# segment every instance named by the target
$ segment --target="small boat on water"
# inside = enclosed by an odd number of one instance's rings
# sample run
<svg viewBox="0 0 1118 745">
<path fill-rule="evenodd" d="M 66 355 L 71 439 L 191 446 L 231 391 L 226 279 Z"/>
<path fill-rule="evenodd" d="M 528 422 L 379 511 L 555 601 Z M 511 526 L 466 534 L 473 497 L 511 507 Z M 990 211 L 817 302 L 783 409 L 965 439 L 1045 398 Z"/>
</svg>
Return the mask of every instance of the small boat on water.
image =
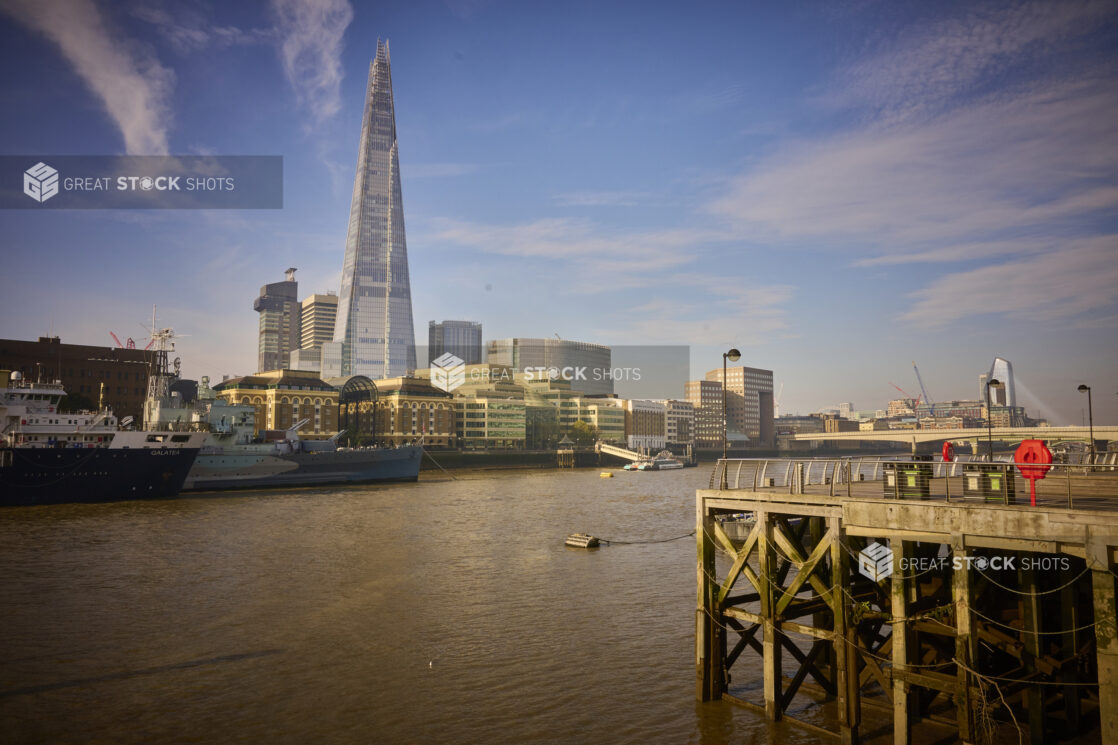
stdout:
<svg viewBox="0 0 1118 745">
<path fill-rule="evenodd" d="M 664 450 L 655 457 L 633 462 L 624 466 L 624 470 L 633 471 L 648 471 L 671 470 L 680 469 L 685 467 L 683 463 L 674 457 L 670 451 Z"/>
</svg>

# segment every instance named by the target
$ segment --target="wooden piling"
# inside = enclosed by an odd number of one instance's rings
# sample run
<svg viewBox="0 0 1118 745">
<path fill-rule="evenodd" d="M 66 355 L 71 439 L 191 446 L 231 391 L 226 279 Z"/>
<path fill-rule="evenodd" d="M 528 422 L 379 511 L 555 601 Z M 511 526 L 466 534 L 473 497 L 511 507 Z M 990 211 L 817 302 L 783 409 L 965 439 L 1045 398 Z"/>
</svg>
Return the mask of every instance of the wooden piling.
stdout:
<svg viewBox="0 0 1118 745">
<path fill-rule="evenodd" d="M 818 730 L 789 713 L 794 697 L 823 696 L 835 701 L 838 739 L 851 744 L 858 742 L 862 706 L 878 707 L 891 698 L 894 744 L 911 745 L 915 729 L 952 722 L 940 708 L 949 701 L 960 742 L 978 743 L 991 713 L 1009 705 L 1036 743 L 1052 728 L 1045 716 L 1067 716 L 1060 729 L 1071 734 L 1100 721 L 1103 745 L 1118 745 L 1118 639 L 1114 553 L 1118 545 L 1118 513 L 969 502 L 840 497 L 754 488 L 700 491 L 697 499 L 698 551 L 696 630 L 697 699 L 725 699 L 763 713 L 764 717 Z M 1090 581 L 1078 567 L 1050 580 L 1033 568 L 1019 575 L 972 570 L 971 559 L 1014 556 L 1082 557 L 1091 571 Z M 858 551 L 869 544 L 887 542 L 893 551 L 891 579 L 878 582 L 856 570 Z M 757 675 L 760 667 L 763 701 L 728 691 L 728 679 Z M 752 529 L 727 535 L 716 516 L 745 512 L 756 516 Z M 907 560 L 936 560 L 945 546 L 951 550 L 944 566 L 928 571 Z M 732 560 L 725 578 L 718 577 L 714 551 L 722 548 Z M 800 665 L 788 679 L 783 675 L 782 660 L 787 653 Z M 1093 666 L 1083 663 L 1084 654 L 1097 655 L 1097 689 Z"/>
</svg>

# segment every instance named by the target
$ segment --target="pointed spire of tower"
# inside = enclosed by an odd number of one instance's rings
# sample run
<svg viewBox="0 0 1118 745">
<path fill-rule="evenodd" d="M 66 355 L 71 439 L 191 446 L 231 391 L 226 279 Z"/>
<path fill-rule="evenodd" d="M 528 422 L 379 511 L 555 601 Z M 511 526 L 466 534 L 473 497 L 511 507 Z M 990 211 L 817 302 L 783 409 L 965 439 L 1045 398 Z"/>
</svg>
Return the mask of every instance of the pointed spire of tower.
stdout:
<svg viewBox="0 0 1118 745">
<path fill-rule="evenodd" d="M 376 54 L 370 66 L 348 230 L 334 341 L 342 345 L 338 356 L 341 368 L 327 367 L 324 353 L 324 376 L 333 373 L 340 375 L 363 374 L 375 379 L 401 375 L 415 368 L 414 333 L 390 64 L 387 41 L 378 40 Z"/>
</svg>

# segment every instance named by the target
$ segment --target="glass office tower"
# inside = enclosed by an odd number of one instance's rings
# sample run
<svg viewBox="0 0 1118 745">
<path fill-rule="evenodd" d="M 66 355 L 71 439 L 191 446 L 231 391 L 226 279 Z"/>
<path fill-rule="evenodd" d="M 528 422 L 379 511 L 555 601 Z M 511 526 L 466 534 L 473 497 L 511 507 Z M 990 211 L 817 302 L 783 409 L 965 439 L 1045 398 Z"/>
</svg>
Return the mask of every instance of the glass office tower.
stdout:
<svg viewBox="0 0 1118 745">
<path fill-rule="evenodd" d="M 341 375 L 365 375 L 375 380 L 402 375 L 416 368 L 414 333 L 388 43 L 378 41 L 376 56 L 370 67 L 355 180 L 352 198 L 338 308 L 332 345 L 324 345 L 323 370 Z M 341 370 L 331 369 L 335 360 Z"/>
</svg>

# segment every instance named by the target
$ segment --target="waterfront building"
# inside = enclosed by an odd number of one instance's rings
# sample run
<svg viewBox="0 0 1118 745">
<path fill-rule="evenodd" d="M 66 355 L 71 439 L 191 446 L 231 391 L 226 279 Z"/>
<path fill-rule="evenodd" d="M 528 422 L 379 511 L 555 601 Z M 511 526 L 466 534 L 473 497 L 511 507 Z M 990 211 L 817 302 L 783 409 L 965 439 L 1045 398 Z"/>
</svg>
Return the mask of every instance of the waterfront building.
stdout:
<svg viewBox="0 0 1118 745">
<path fill-rule="evenodd" d="M 276 369 L 224 380 L 213 387 L 218 397 L 231 404 L 253 405 L 257 433 L 267 430 L 287 430 L 302 419 L 309 421 L 298 430 L 301 437 L 312 435 L 329 436 L 337 433 L 339 391 L 313 372 L 284 369 Z"/>
<path fill-rule="evenodd" d="M 579 410 L 578 419 L 592 426 L 597 430 L 599 439 L 610 444 L 622 445 L 626 442 L 625 431 L 625 412 L 622 406 L 622 400 L 614 398 L 603 398 L 582 396 L 577 399 Z"/>
<path fill-rule="evenodd" d="M 433 321 L 429 321 L 428 365 L 446 353 L 453 354 L 467 365 L 483 363 L 482 325 L 478 322 L 446 320 L 440 323 Z"/>
<path fill-rule="evenodd" d="M 131 415 L 137 422 L 141 422 L 149 372 L 150 353 L 142 349 L 69 344 L 62 343 L 57 335 L 32 341 L 0 339 L 0 369 L 20 372 L 27 381 L 60 381 L 69 396 L 86 398 L 92 408 L 98 406 L 102 396 L 104 404 L 112 408 L 119 420 Z"/>
<path fill-rule="evenodd" d="M 859 422 L 859 431 L 865 431 L 869 432 L 890 429 L 889 423 L 882 419 L 873 419 L 871 420 Z"/>
<path fill-rule="evenodd" d="M 373 381 L 377 391 L 375 430 L 375 440 L 377 444 L 392 446 L 420 442 L 429 447 L 455 447 L 457 443 L 456 420 L 456 403 L 453 395 L 431 385 L 429 380 L 417 377 L 399 376 L 394 378 Z"/>
<path fill-rule="evenodd" d="M 706 372 L 706 379 L 720 382 L 726 387 L 727 399 L 726 407 L 728 429 L 747 436 L 752 443 L 762 446 L 770 446 L 774 443 L 773 428 L 773 374 L 771 370 L 740 366 L 727 368 L 725 381 L 722 367 Z"/>
<path fill-rule="evenodd" d="M 508 338 L 487 342 L 487 361 L 535 376 L 550 374 L 569 381 L 573 390 L 590 395 L 613 395 L 612 354 L 610 347 L 601 345 L 562 339 Z"/>
<path fill-rule="evenodd" d="M 716 380 L 695 380 L 685 383 L 685 396 L 687 401 L 692 404 L 694 411 L 694 442 L 697 448 L 712 448 L 721 447 L 723 434 L 722 411 L 722 384 Z"/>
<path fill-rule="evenodd" d="M 301 321 L 301 308 L 297 298 L 298 283 L 295 279 L 296 268 L 288 268 L 285 281 L 268 284 L 262 287 L 253 307 L 259 315 L 258 354 L 257 371 L 265 371 L 289 368 L 291 352 L 300 347 Z"/>
<path fill-rule="evenodd" d="M 546 413 L 537 410 L 537 401 L 533 398 L 531 419 L 525 389 L 517 383 L 513 371 L 505 366 L 488 363 L 481 363 L 464 366 L 462 381 L 452 389 L 453 404 L 455 411 L 455 432 L 458 444 L 465 449 L 523 449 L 529 439 L 528 420 L 547 431 L 552 420 Z M 431 368 L 416 370 L 416 377 L 427 381 L 431 380 Z M 532 432 L 531 440 L 535 441 L 548 438 L 546 432 Z"/>
<path fill-rule="evenodd" d="M 622 401 L 624 416 L 626 445 L 628 449 L 636 451 L 657 451 L 667 447 L 667 408 L 665 404 L 656 401 L 636 399 Z"/>
<path fill-rule="evenodd" d="M 458 432 L 461 445 L 467 449 L 524 449 L 527 437 L 527 413 L 525 401 L 522 394 L 493 390 L 475 390 L 465 394 L 461 394 L 455 399 Z"/>
<path fill-rule="evenodd" d="M 657 402 L 664 405 L 666 410 L 666 438 L 668 446 L 680 446 L 693 445 L 695 438 L 695 407 L 690 401 L 671 399 L 665 399 Z"/>
<path fill-rule="evenodd" d="M 336 322 L 332 342 L 323 345 L 322 368 L 326 376 L 366 375 L 374 380 L 401 376 L 416 368 L 414 332 L 390 61 L 388 43 L 378 41 L 375 60 L 370 65 L 350 212 Z"/>
</svg>

